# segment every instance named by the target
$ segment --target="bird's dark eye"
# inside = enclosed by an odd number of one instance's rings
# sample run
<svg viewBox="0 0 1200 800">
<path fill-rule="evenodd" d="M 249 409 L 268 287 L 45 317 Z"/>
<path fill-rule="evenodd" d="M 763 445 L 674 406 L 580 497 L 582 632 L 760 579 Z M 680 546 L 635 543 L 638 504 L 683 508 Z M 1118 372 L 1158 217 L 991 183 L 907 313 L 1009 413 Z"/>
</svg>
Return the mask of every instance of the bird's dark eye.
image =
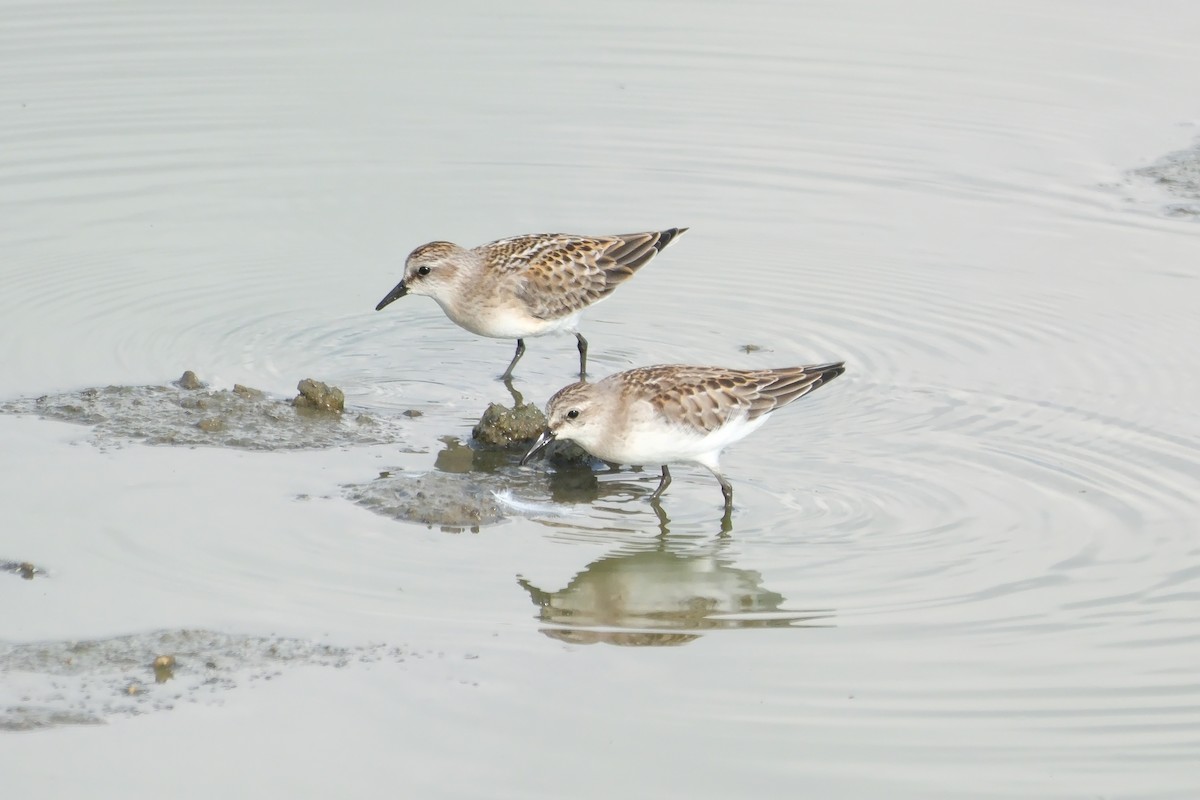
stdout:
<svg viewBox="0 0 1200 800">
<path fill-rule="evenodd" d="M 578 409 L 572 409 L 567 412 L 566 417 L 569 419 L 576 419 L 580 413 Z"/>
<path fill-rule="evenodd" d="M 431 271 L 430 267 L 426 266 L 420 266 L 417 271 L 418 275 L 424 276 L 428 275 Z"/>
</svg>

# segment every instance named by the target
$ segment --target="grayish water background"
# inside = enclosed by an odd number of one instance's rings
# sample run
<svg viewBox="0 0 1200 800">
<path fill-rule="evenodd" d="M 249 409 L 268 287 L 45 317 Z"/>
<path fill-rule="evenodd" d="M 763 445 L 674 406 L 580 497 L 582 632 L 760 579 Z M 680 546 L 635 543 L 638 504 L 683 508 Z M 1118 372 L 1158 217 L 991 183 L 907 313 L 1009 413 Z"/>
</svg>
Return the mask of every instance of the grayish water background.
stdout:
<svg viewBox="0 0 1200 800">
<path fill-rule="evenodd" d="M 283 394 L 308 374 L 339 384 L 355 407 L 384 416 L 417 407 L 408 438 L 423 454 L 370 446 L 285 454 L 144 446 L 95 449 L 78 426 L 0 416 L 0 558 L 29 559 L 51 572 L 44 581 L 0 577 L 0 641 L 106 637 L 179 626 L 403 645 L 429 657 L 343 669 L 300 669 L 222 700 L 100 725 L 3 736 L 0 772 L 20 796 L 209 796 L 230 788 L 299 798 L 396 790 L 417 797 L 513 796 L 1117 797 L 1192 798 L 1200 794 L 1200 548 L 1196 534 L 1200 428 L 1195 412 L 1200 226 L 1173 217 L 1125 172 L 1192 143 L 1200 116 L 1200 6 L 1190 2 L 861 3 L 321 4 L 2 3 L 0 16 L 0 399 L 110 384 L 162 383 L 189 367 L 220 387 L 240 382 Z M 412 246 L 439 237 L 469 245 L 524 231 L 618 232 L 679 224 L 693 231 L 585 320 L 595 374 L 669 360 L 757 367 L 846 358 L 851 371 L 730 451 L 724 461 L 739 494 L 732 538 L 717 540 L 720 494 L 706 472 L 680 469 L 666 498 L 670 537 L 644 502 L 650 475 L 601 475 L 595 501 L 565 516 L 513 520 L 458 536 L 377 516 L 346 501 L 339 488 L 389 469 L 430 470 L 446 436 L 465 438 L 486 402 L 508 398 L 496 380 L 512 344 L 470 337 L 421 297 L 372 313 Z M 576 356 L 571 338 L 531 340 L 517 386 L 538 402 L 569 380 Z M 552 487 L 534 470 L 518 484 L 524 500 L 547 502 Z M 17 702 L 34 676 L 0 677 L 0 702 Z"/>
</svg>

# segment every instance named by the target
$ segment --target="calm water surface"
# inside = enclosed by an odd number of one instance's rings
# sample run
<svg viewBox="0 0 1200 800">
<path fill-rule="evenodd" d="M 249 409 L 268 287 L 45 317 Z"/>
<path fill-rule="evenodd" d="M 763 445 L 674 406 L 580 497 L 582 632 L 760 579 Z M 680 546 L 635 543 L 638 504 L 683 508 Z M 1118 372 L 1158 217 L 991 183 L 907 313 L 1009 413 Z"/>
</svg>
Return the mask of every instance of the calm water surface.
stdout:
<svg viewBox="0 0 1200 800">
<path fill-rule="evenodd" d="M 1200 226 L 1162 214 L 1125 173 L 1191 143 L 1200 120 L 1200 6 L 1192 2 L 845 3 L 355 4 L 12 2 L 0 2 L 0 400 L 102 385 L 164 383 L 189 367 L 220 388 L 243 382 L 284 396 L 306 375 L 341 385 L 355 408 L 384 417 L 421 410 L 407 425 L 412 454 L 391 446 L 267 453 L 90 443 L 84 427 L 0 415 L 0 558 L 37 562 L 50 576 L 30 583 L 0 574 L 0 643 L 89 639 L 180 627 L 404 645 L 425 658 L 289 671 L 257 688 L 109 724 L 2 735 L 0 771 L 15 796 L 212 796 L 232 788 L 305 798 L 398 789 L 413 797 L 691 796 L 1185 798 L 1200 796 L 1200 423 L 1196 415 Z M 543 467 L 509 471 L 521 501 L 574 504 L 457 534 L 380 517 L 345 500 L 342 487 L 390 470 L 426 471 L 506 389 L 496 381 L 513 345 L 466 335 L 422 297 L 373 313 L 412 246 L 440 237 L 468 245 L 532 230 L 608 233 L 678 225 L 692 231 L 584 321 L 595 374 L 672 360 L 752 367 L 847 359 L 849 372 L 728 452 L 724 464 L 739 493 L 732 536 L 719 538 L 720 490 L 703 469 L 677 468 L 661 521 L 645 502 L 655 472 L 598 475 L 564 494 Z M 571 338 L 530 340 L 516 387 L 539 404 L 570 379 L 577 355 Z M 33 675 L 0 676 L 0 707 L 23 702 Z"/>
</svg>

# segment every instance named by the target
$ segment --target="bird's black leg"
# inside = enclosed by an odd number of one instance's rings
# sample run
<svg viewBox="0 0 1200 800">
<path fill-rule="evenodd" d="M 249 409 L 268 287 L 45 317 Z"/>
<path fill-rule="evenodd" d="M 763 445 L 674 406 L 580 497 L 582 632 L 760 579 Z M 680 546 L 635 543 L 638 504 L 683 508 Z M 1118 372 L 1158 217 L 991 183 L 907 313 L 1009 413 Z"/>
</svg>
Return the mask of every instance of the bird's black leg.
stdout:
<svg viewBox="0 0 1200 800">
<path fill-rule="evenodd" d="M 518 338 L 517 343 L 516 350 L 513 358 L 505 371 L 501 376 L 501 380 L 508 381 L 512 378 L 512 372 L 514 367 L 524 354 L 525 350 L 523 339 Z"/>
<path fill-rule="evenodd" d="M 729 481 L 716 469 L 712 467 L 708 467 L 720 484 L 725 503 L 725 515 L 727 519 L 730 515 L 733 507 L 733 488 Z"/>
<path fill-rule="evenodd" d="M 720 483 L 725 502 L 725 509 L 727 514 L 732 511 L 733 503 L 733 488 L 729 481 L 721 474 L 715 473 L 717 478 Z"/>
<path fill-rule="evenodd" d="M 651 494 L 650 498 L 652 501 L 658 499 L 666 488 L 670 485 L 672 481 L 670 473 L 667 465 L 662 465 L 662 474 L 660 482 L 655 491 Z"/>
</svg>

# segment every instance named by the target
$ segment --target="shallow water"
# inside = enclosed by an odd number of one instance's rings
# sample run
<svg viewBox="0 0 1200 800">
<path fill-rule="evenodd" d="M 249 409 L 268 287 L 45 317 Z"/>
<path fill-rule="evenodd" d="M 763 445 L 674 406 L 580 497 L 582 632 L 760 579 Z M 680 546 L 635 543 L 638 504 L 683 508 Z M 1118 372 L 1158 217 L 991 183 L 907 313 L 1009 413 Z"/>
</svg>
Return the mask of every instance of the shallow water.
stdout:
<svg viewBox="0 0 1200 800">
<path fill-rule="evenodd" d="M 2 2 L 0 34 L 0 405 L 102 387 L 162 386 L 190 367 L 219 391 L 244 383 L 285 399 L 306 375 L 341 386 L 351 412 L 382 421 L 386 438 L 332 437 L 298 450 L 153 445 L 123 429 L 0 413 L 0 562 L 37 565 L 32 579 L 0 571 L 0 709 L 37 707 L 38 731 L 2 734 L 0 771 L 17 794 L 207 796 L 231 788 L 308 798 L 394 787 L 425 797 L 809 794 L 820 797 L 1197 797 L 1200 741 L 1200 542 L 1200 425 L 1194 412 L 1200 230 L 1186 168 L 1164 173 L 1200 134 L 1200 8 L 1193 3 L 863 3 L 651 4 L 300 7 Z M 516 467 L 516 454 L 466 454 L 471 428 L 489 402 L 511 402 L 498 376 L 513 343 L 473 338 L 415 296 L 373 313 L 412 246 L 440 237 L 468 244 L 535 230 L 610 233 L 678 225 L 692 230 L 583 321 L 594 374 L 675 360 L 752 367 L 847 359 L 849 372 L 725 454 L 738 497 L 730 537 L 720 535 L 720 490 L 703 469 L 676 468 L 660 519 L 646 502 L 658 473 Z M 32 669 L 12 653 L 57 653 L 79 640 L 101 654 L 182 630 L 212 631 L 212 649 L 236 656 L 248 642 L 311 642 L 267 680 L 206 689 L 199 671 L 158 689 L 142 651 L 99 661 L 82 677 Z M 474 476 L 497 515 L 469 527 L 397 520 L 398 481 L 430 474 L 437 489 Z M 570 337 L 530 340 L 515 387 L 539 404 L 570 379 L 577 355 Z M 423 654 L 328 663 L 335 651 Z M 129 681 L 146 682 L 146 701 L 120 696 Z"/>
</svg>

